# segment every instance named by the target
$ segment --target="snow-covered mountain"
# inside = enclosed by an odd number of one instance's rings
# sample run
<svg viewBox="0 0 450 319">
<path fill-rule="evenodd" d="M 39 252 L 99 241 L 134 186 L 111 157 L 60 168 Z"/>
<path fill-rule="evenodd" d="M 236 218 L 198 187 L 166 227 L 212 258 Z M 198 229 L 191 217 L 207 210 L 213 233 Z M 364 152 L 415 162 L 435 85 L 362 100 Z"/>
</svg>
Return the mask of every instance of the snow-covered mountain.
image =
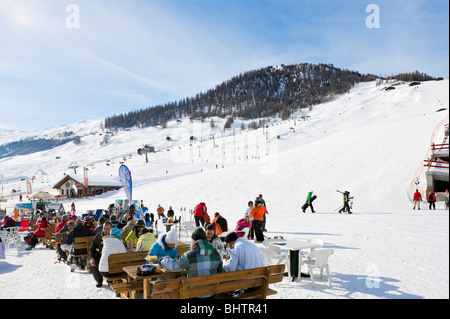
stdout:
<svg viewBox="0 0 450 319">
<path fill-rule="evenodd" d="M 423 162 L 432 141 L 440 142 L 442 124 L 448 123 L 449 107 L 449 79 L 442 81 L 424 82 L 417 86 L 401 84 L 387 91 L 373 82 L 359 84 L 348 93 L 326 103 L 317 105 L 307 114 L 294 114 L 286 121 L 274 120 L 257 130 L 248 130 L 248 122 L 235 119 L 231 129 L 223 131 L 224 119 L 213 118 L 214 129 L 209 119 L 203 122 L 184 120 L 167 122 L 167 128 L 154 127 L 106 133 L 98 120 L 71 125 L 70 130 L 81 136 L 80 144 L 68 143 L 54 149 L 27 155 L 0 159 L 0 173 L 9 184 L 3 184 L 5 196 L 9 196 L 11 188 L 26 190 L 24 181 L 12 181 L 16 176 L 30 176 L 41 170 L 46 173 L 33 182 L 33 190 L 50 189 L 61 176 L 72 171 L 68 167 L 73 162 L 89 168 L 89 174 L 118 177 L 118 170 L 122 161 L 130 168 L 133 180 L 133 199 L 143 200 L 150 210 L 155 210 L 158 204 L 174 207 L 177 213 L 181 207 L 193 208 L 200 200 L 206 203 L 211 215 L 218 210 L 231 226 L 244 215 L 248 201 L 263 193 L 268 209 L 267 236 L 281 235 L 287 238 L 322 238 L 327 246 L 336 249 L 330 265 L 335 285 L 314 289 L 305 283 L 283 283 L 278 286 L 279 298 L 448 298 L 448 256 L 449 250 L 448 213 L 440 205 L 436 211 L 413 211 L 411 203 L 412 188 L 417 176 L 421 192 L 425 189 Z M 80 213 L 88 209 L 105 208 L 116 199 L 125 197 L 124 191 L 120 190 L 75 202 Z M 335 190 L 349 190 L 354 197 L 354 215 L 337 215 L 336 210 L 341 204 L 343 196 Z M 110 291 L 78 289 L 72 296 L 60 291 L 64 297 L 114 298 Z M 315 203 L 316 214 L 300 213 L 300 207 L 311 189 L 317 196 Z M 136 151 L 145 145 L 155 146 L 157 153 L 149 153 L 149 163 Z M 366 280 L 369 275 L 378 278 L 378 288 L 369 287 Z M 55 133 L 70 129 L 65 127 L 55 129 Z M 109 134 L 109 142 L 105 143 L 105 134 Z M 1 138 L 9 138 L 4 131 Z M 6 206 L 16 201 L 17 195 Z M 4 288 L 12 293 L 13 287 Z M 14 296 L 27 296 L 25 292 Z"/>
<path fill-rule="evenodd" d="M 405 191 L 429 146 L 434 127 L 448 114 L 448 80 L 425 82 L 419 86 L 411 87 L 406 84 L 396 86 L 396 90 L 385 91 L 373 82 L 360 84 L 348 94 L 339 96 L 333 101 L 315 106 L 311 112 L 294 114 L 289 120 L 272 119 L 256 131 L 248 128 L 251 121 L 235 119 L 231 129 L 223 130 L 225 119 L 215 117 L 204 121 L 192 121 L 186 118 L 169 122 L 166 128 L 156 127 L 110 131 L 103 129 L 102 120 L 92 120 L 37 132 L 2 131 L 0 138 L 2 144 L 8 141 L 34 136 L 41 139 L 61 136 L 68 132 L 80 137 L 79 143 L 70 142 L 53 149 L 31 154 L 0 159 L 0 173 L 4 180 L 10 181 L 9 186 L 25 190 L 25 186 L 19 187 L 11 181 L 18 176 L 34 176 L 36 171 L 42 170 L 48 174 L 45 178 L 49 183 L 42 183 L 33 188 L 48 188 L 65 173 L 74 172 L 69 168 L 74 162 L 80 167 L 88 167 L 90 174 L 97 175 L 118 176 L 118 166 L 125 162 L 138 182 L 154 178 L 171 178 L 175 172 L 195 173 L 209 171 L 224 166 L 228 169 L 242 168 L 256 173 L 255 168 L 259 168 L 263 176 L 274 174 L 278 177 L 270 183 L 279 183 L 282 190 L 295 175 L 302 180 L 306 188 L 324 189 L 327 193 L 337 187 L 355 188 L 354 183 L 367 186 L 368 181 L 361 179 L 351 183 L 354 175 L 362 174 L 371 178 L 370 185 L 382 186 L 388 172 L 403 177 L 404 187 L 385 185 L 386 193 Z M 149 153 L 149 163 L 145 163 L 145 156 L 137 155 L 137 150 L 145 145 L 155 146 L 157 153 Z M 328 190 L 319 178 L 322 174 L 337 181 Z M 8 187 L 4 185 L 4 195 L 8 195 Z M 373 198 L 368 191 L 364 191 L 368 199 Z M 435 112 L 443 108 L 447 108 L 446 112 Z"/>
</svg>

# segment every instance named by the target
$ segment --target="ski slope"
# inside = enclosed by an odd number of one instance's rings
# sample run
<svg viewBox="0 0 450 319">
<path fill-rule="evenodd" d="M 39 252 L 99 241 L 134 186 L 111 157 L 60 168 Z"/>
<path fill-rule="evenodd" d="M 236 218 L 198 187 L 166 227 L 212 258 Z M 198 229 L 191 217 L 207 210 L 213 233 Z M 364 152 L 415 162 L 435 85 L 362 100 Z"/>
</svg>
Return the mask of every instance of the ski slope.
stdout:
<svg viewBox="0 0 450 319">
<path fill-rule="evenodd" d="M 224 119 L 214 118 L 215 128 L 211 130 L 209 120 L 202 123 L 188 120 L 169 122 L 167 128 L 133 129 L 116 133 L 107 145 L 99 145 L 103 138 L 99 119 L 76 124 L 78 134 L 93 133 L 83 136 L 79 145 L 69 143 L 53 150 L 0 160 L 0 173 L 9 179 L 19 176 L 31 176 L 40 170 L 48 175 L 39 175 L 33 183 L 33 191 L 50 190 L 63 173 L 71 174 L 68 165 L 73 161 L 89 168 L 89 174 L 117 176 L 121 160 L 131 169 L 133 181 L 133 199 L 142 199 L 149 209 L 155 211 L 159 203 L 164 207 L 172 206 L 177 214 L 181 207 L 193 208 L 200 200 L 205 202 L 211 215 L 218 210 L 232 226 L 245 214 L 248 201 L 263 193 L 269 213 L 267 221 L 267 236 L 282 235 L 285 239 L 318 238 L 325 240 L 325 246 L 336 250 L 330 259 L 332 286 L 318 280 L 315 289 L 308 278 L 295 283 L 286 279 L 273 287 L 279 293 L 269 298 L 281 299 L 328 298 L 360 299 L 383 298 L 449 298 L 449 228 L 448 211 L 438 204 L 437 211 L 428 211 L 424 202 L 421 211 L 411 210 L 411 182 L 420 177 L 420 189 L 425 190 L 425 178 L 420 168 L 428 151 L 432 136 L 443 138 L 435 130 L 449 115 L 449 80 L 425 82 L 418 86 L 398 85 L 395 90 L 385 91 L 374 82 L 359 84 L 347 94 L 338 96 L 330 102 L 315 106 L 307 114 L 296 113 L 287 121 L 276 120 L 257 130 L 241 130 L 242 120 L 236 119 L 231 130 L 223 131 Z M 39 246 L 32 251 L 18 254 L 14 251 L 8 252 L 6 261 L 0 261 L 0 298 L 116 298 L 108 287 L 96 288 L 92 275 L 81 272 L 70 273 L 67 265 L 55 263 L 55 252 Z M 125 197 L 124 190 L 74 202 L 79 213 L 89 209 L 105 208 L 116 199 Z M 337 214 L 343 198 L 336 190 L 349 190 L 354 198 L 353 215 Z M 314 204 L 315 214 L 301 212 L 300 207 L 311 189 L 318 196 Z M 149 163 L 135 152 L 145 144 L 156 146 L 158 152 L 149 154 Z M 4 185 L 5 195 L 12 188 L 26 189 L 24 182 L 12 181 Z M 41 286 L 39 296 L 35 295 L 31 288 Z M 18 281 L 23 283 L 23 289 L 16 289 Z M 198 139 L 190 144 L 189 136 L 194 136 Z M 71 201 L 65 201 L 65 208 L 69 208 Z M 305 121 L 300 115 L 309 115 Z M 14 199 L 6 204 L 12 207 Z M 50 136 L 53 132 L 41 132 Z"/>
</svg>

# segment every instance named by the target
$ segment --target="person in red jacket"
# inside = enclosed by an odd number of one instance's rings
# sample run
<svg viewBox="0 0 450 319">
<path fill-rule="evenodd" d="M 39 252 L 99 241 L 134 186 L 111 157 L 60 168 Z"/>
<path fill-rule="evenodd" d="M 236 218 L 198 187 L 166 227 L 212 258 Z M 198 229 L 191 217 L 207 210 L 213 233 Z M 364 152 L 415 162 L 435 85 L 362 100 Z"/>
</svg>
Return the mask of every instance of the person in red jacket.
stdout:
<svg viewBox="0 0 450 319">
<path fill-rule="evenodd" d="M 434 192 L 431 192 L 428 196 L 429 208 L 431 210 L 433 206 L 434 211 L 435 209 L 436 196 Z"/>
<path fill-rule="evenodd" d="M 62 221 L 56 225 L 55 230 L 55 234 L 57 233 L 68 223 L 69 219 L 69 215 L 65 214 L 62 217 Z"/>
<path fill-rule="evenodd" d="M 415 209 L 417 204 L 418 210 L 420 210 L 420 203 L 422 199 L 421 193 L 420 193 L 417 188 L 416 191 L 414 194 L 413 198 L 414 204 L 413 209 Z"/>
<path fill-rule="evenodd" d="M 200 225 L 200 223 L 202 227 L 205 223 L 205 217 L 207 213 L 207 208 L 205 203 L 203 202 L 201 202 L 195 207 L 194 212 L 194 217 L 196 224 L 197 227 L 201 226 Z"/>
<path fill-rule="evenodd" d="M 40 237 L 44 237 L 45 235 L 45 228 L 47 228 L 51 226 L 49 222 L 47 220 L 44 214 L 45 213 L 40 213 L 40 218 L 38 222 L 38 226 L 36 230 L 29 241 L 28 245 L 26 249 L 26 250 L 30 250 L 34 248 L 36 248 L 35 247 L 39 240 L 38 238 Z"/>
</svg>

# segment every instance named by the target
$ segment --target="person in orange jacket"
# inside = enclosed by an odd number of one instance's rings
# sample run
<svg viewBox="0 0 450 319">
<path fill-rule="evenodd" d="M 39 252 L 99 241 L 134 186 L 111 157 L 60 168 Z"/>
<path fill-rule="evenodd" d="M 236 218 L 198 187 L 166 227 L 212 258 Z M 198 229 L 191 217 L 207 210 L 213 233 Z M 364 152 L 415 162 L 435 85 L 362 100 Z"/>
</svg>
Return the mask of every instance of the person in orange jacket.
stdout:
<svg viewBox="0 0 450 319">
<path fill-rule="evenodd" d="M 227 220 L 223 217 L 221 216 L 219 212 L 217 212 L 214 214 L 214 218 L 215 217 L 211 223 L 211 224 L 215 225 L 215 231 L 217 235 L 221 235 L 223 232 L 228 231 L 228 227 Z"/>
<path fill-rule="evenodd" d="M 157 212 L 158 216 L 158 220 L 160 218 L 164 218 L 165 216 L 164 211 L 165 211 L 163 207 L 159 204 L 158 205 Z"/>
<path fill-rule="evenodd" d="M 264 237 L 262 229 L 264 219 L 264 215 L 268 212 L 262 201 L 259 197 L 255 201 L 255 207 L 250 211 L 250 215 L 254 216 L 253 217 L 253 225 L 255 233 L 256 239 L 255 243 L 256 242 L 262 242 L 264 241 Z"/>
</svg>

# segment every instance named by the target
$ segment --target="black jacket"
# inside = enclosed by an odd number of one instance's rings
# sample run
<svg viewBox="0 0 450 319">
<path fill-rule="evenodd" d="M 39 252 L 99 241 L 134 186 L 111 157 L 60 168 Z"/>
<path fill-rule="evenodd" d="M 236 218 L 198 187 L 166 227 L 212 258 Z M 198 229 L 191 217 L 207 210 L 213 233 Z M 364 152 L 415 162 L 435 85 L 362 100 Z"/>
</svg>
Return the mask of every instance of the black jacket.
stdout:
<svg viewBox="0 0 450 319">
<path fill-rule="evenodd" d="M 97 233 L 94 238 L 92 244 L 90 248 L 90 257 L 96 259 L 98 262 L 100 259 L 103 246 L 103 236 L 105 236 L 105 235 L 102 230 L 101 232 Z"/>
<path fill-rule="evenodd" d="M 76 224 L 73 229 L 69 234 L 65 243 L 70 245 L 75 242 L 75 238 L 93 236 L 93 234 L 87 227 L 82 224 Z M 76 254 L 83 254 L 88 253 L 86 249 L 78 249 L 73 252 Z"/>
</svg>

